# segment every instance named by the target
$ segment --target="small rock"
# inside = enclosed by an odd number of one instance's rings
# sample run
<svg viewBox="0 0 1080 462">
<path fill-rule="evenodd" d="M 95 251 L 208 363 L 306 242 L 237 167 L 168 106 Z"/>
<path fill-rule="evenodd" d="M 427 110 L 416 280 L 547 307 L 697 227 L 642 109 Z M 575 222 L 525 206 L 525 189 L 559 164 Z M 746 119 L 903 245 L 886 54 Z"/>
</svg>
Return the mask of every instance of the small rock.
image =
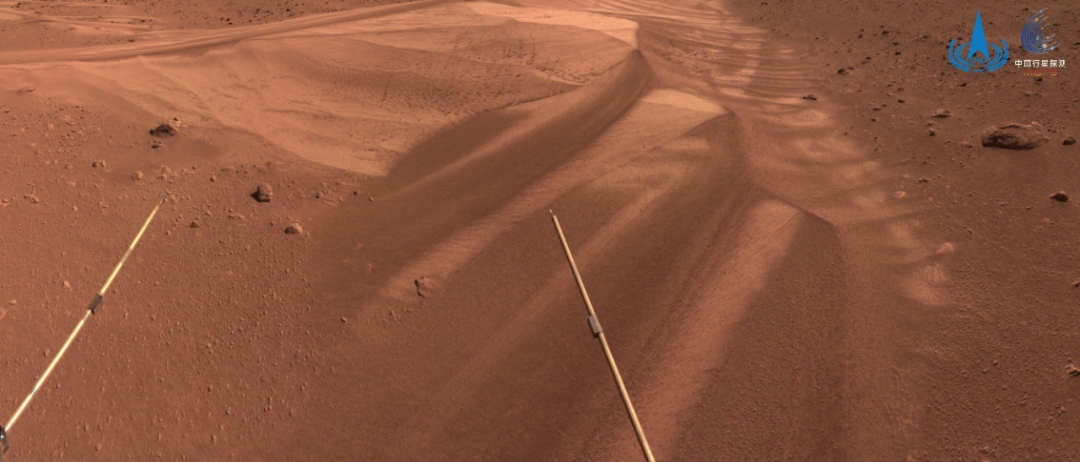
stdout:
<svg viewBox="0 0 1080 462">
<path fill-rule="evenodd" d="M 285 231 L 286 234 L 295 235 L 301 234 L 303 231 L 301 226 L 297 223 L 293 223 L 286 228 Z"/>
<path fill-rule="evenodd" d="M 1062 144 L 1065 145 L 1072 145 L 1076 144 L 1076 140 L 1074 137 L 1070 136 L 1064 140 Z"/>
<path fill-rule="evenodd" d="M 1066 367 L 1066 370 L 1069 375 L 1073 377 L 1080 377 L 1080 368 L 1078 368 L 1074 365 L 1071 364 Z"/>
<path fill-rule="evenodd" d="M 95 168 L 105 168 L 107 163 L 103 160 L 97 160 L 92 163 L 92 167 Z"/>
<path fill-rule="evenodd" d="M 193 221 L 190 223 L 190 227 L 194 229 L 195 228 L 200 228 L 200 224 L 196 221 Z"/>
<path fill-rule="evenodd" d="M 1041 126 L 1036 123 L 1030 125 L 1026 125 L 1014 123 L 1008 123 L 995 126 L 985 131 L 982 137 L 982 145 L 985 147 L 990 147 L 1019 150 L 1026 150 L 1033 149 L 1040 146 L 1049 139 L 1043 134 Z"/>
<path fill-rule="evenodd" d="M 237 220 L 244 220 L 246 217 L 242 214 L 236 213 L 232 213 L 234 214 L 229 214 L 228 218 L 230 219 Z"/>
<path fill-rule="evenodd" d="M 151 143 L 151 147 L 152 149 L 156 149 L 160 148 L 164 146 L 164 145 L 165 144 L 158 140 L 152 140 Z"/>
<path fill-rule="evenodd" d="M 966 140 L 963 141 L 959 144 L 964 147 L 973 147 L 973 144 Z"/>
<path fill-rule="evenodd" d="M 30 194 L 23 197 L 28 200 L 30 203 L 34 203 L 35 204 L 40 202 L 40 200 L 37 196 L 33 194 Z"/>
<path fill-rule="evenodd" d="M 427 278 L 422 276 L 414 281 L 416 288 L 417 294 L 421 297 L 426 299 L 431 292 L 432 288 L 431 281 Z"/>
<path fill-rule="evenodd" d="M 806 94 L 808 95 L 804 95 L 802 98 L 806 100 L 815 100 L 815 102 L 818 98 L 813 94 Z"/>
<path fill-rule="evenodd" d="M 936 136 L 937 134 L 937 130 L 933 128 L 929 128 L 927 132 L 929 136 Z"/>
<path fill-rule="evenodd" d="M 930 181 L 929 178 L 920 178 L 918 181 L 918 182 L 923 183 L 928 183 Z"/>
<path fill-rule="evenodd" d="M 1064 192 L 1060 191 L 1049 197 L 1052 199 L 1061 202 L 1067 202 L 1069 199 L 1068 195 Z"/>
<path fill-rule="evenodd" d="M 71 291 L 72 289 L 72 287 L 68 280 L 67 282 L 66 280 L 64 281 L 63 282 L 63 289 L 66 291 Z"/>
<path fill-rule="evenodd" d="M 143 180 L 144 176 L 143 172 L 139 171 L 137 171 L 132 174 L 132 179 L 136 181 Z"/>
<path fill-rule="evenodd" d="M 270 202 L 272 199 L 274 194 L 272 188 L 269 184 L 265 183 L 261 183 L 257 188 L 257 190 L 251 195 L 259 202 Z"/>
<path fill-rule="evenodd" d="M 946 118 L 951 117 L 951 112 L 945 109 L 936 109 L 932 115 L 932 117 L 939 118 Z"/>
<path fill-rule="evenodd" d="M 849 67 L 843 67 L 838 70 L 837 73 L 841 75 L 847 75 L 851 74 L 854 70 L 853 67 L 847 66 Z"/>
<path fill-rule="evenodd" d="M 1076 288 L 1080 288 L 1080 279 L 1076 279 L 1072 284 L 1073 287 Z"/>
<path fill-rule="evenodd" d="M 19 302 L 15 299 L 13 299 L 8 302 L 8 305 L 17 305 L 18 303 Z"/>
<path fill-rule="evenodd" d="M 340 320 L 340 322 L 345 323 L 347 322 L 347 319 L 345 317 L 341 317 Z"/>
<path fill-rule="evenodd" d="M 157 137 L 170 137 L 175 136 L 178 132 L 177 128 L 170 123 L 166 122 L 150 130 L 150 134 Z"/>
</svg>

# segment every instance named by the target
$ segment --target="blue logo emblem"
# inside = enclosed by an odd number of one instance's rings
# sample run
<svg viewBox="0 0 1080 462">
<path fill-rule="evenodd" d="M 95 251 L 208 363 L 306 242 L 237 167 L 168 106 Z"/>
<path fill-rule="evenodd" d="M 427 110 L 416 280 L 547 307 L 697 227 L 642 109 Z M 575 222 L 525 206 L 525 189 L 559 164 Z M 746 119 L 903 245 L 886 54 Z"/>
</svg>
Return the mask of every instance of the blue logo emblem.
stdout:
<svg viewBox="0 0 1080 462">
<path fill-rule="evenodd" d="M 1024 24 L 1021 35 L 1021 40 L 1023 48 L 1030 53 L 1037 54 L 1043 54 L 1055 49 L 1060 45 L 1054 39 L 1054 35 L 1047 35 L 1045 28 L 1047 24 L 1048 18 L 1044 13 L 1045 9 L 1035 14 Z"/>
<path fill-rule="evenodd" d="M 977 11 L 973 32 L 969 43 L 956 45 L 957 39 L 953 39 L 949 47 L 949 59 L 954 66 L 962 71 L 979 73 L 992 72 L 1003 66 L 1008 61 L 1008 47 L 1005 40 L 1001 38 L 1001 46 L 986 41 L 981 18 L 981 13 Z"/>
</svg>

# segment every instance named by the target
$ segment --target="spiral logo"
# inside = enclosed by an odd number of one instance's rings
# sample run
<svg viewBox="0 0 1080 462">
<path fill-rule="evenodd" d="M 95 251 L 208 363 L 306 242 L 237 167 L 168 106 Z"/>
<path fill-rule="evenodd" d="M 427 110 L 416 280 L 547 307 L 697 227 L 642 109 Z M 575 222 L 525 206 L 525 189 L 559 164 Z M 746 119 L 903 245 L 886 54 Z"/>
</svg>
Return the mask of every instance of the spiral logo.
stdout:
<svg viewBox="0 0 1080 462">
<path fill-rule="evenodd" d="M 1054 40 L 1055 35 L 1047 33 L 1046 28 L 1048 22 L 1048 18 L 1044 13 L 1045 9 L 1039 11 L 1028 20 L 1024 25 L 1021 34 L 1021 42 L 1024 49 L 1030 53 L 1037 54 L 1044 54 L 1057 48 L 1060 44 Z"/>
</svg>

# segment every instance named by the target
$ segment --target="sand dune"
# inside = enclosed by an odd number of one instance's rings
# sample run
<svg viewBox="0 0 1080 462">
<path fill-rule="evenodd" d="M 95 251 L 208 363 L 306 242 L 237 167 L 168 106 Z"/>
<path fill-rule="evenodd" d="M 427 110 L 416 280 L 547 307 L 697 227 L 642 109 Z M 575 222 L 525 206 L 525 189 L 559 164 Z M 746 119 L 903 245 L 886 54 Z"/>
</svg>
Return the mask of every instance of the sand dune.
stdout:
<svg viewBox="0 0 1080 462">
<path fill-rule="evenodd" d="M 167 197 L 161 221 L 116 292 L 120 308 L 92 319 L 98 325 L 55 382 L 11 436 L 18 459 L 143 460 L 148 458 L 354 460 L 636 460 L 641 454 L 585 317 L 548 218 L 558 212 L 658 460 L 891 460 L 902 451 L 874 453 L 881 428 L 918 427 L 916 379 L 874 372 L 902 354 L 875 339 L 897 310 L 946 305 L 953 247 L 923 237 L 917 209 L 892 191 L 901 174 L 848 132 L 841 104 L 804 97 L 825 83 L 795 49 L 736 17 L 722 2 L 633 0 L 536 0 L 471 2 L 423 0 L 212 29 L 178 28 L 131 5 L 56 4 L 47 14 L 0 2 L 0 23 L 40 31 L 42 47 L 0 50 L 0 110 L 14 111 L 0 133 L 27 184 L 0 186 L 0 220 L 15 225 L 0 243 L 3 258 L 31 260 L 36 247 L 73 249 L 6 272 L 0 299 L 24 298 L 19 290 L 46 291 L 40 270 L 88 288 L 140 207 Z M 0 347 L 10 379 L 0 383 L 0 413 L 13 407 L 49 352 L 30 361 L 14 359 L 53 346 L 66 329 L 68 297 L 41 295 L 27 309 L 0 307 Z M 146 130 L 167 119 L 180 127 L 176 138 L 152 139 Z M 260 181 L 272 184 L 278 196 L 267 204 L 248 197 Z M 86 263 L 78 274 L 67 272 L 69 252 Z M 71 224 L 53 239 L 45 230 L 57 221 Z M 281 232 L 292 222 L 304 226 L 297 236 Z M 83 233 L 93 249 L 73 250 Z M 78 381 L 103 385 L 84 390 L 67 384 Z"/>
</svg>

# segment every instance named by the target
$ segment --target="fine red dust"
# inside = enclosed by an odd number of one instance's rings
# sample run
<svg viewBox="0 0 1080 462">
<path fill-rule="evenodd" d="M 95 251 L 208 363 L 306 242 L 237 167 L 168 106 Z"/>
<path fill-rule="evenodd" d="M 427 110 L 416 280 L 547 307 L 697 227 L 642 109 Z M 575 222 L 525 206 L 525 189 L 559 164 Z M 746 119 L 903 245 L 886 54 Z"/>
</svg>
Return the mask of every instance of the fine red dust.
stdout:
<svg viewBox="0 0 1080 462">
<path fill-rule="evenodd" d="M 1078 172 L 1076 105 L 1080 9 L 1055 3 L 1047 10 L 1062 46 L 1052 57 L 1070 63 L 1055 76 L 1028 77 L 1012 61 L 1031 57 L 1019 46 L 1019 29 L 1036 10 L 997 0 L 979 6 L 989 40 L 1010 42 L 1010 63 L 992 74 L 966 74 L 948 64 L 948 42 L 969 39 L 976 11 L 959 1 L 909 3 L 637 0 L 180 2 L 182 1 L 0 2 L 0 402 L 5 423 L 55 354 L 156 203 L 165 203 L 93 317 L 10 434 L 10 460 L 641 460 L 640 450 L 564 259 L 548 210 L 557 213 L 658 461 L 761 460 L 1075 460 L 1080 410 L 1080 269 L 1076 265 Z M 1008 122 L 1027 126 L 1039 146 L 1025 151 L 982 146 L 984 131 Z"/>
</svg>

